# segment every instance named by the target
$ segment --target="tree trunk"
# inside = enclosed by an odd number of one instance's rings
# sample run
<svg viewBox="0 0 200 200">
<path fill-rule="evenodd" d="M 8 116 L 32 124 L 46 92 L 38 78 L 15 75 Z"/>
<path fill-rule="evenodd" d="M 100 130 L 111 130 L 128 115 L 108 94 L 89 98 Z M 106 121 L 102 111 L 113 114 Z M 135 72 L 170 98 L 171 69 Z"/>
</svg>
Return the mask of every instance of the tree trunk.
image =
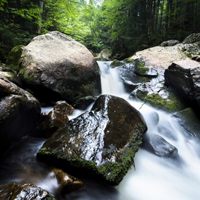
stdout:
<svg viewBox="0 0 200 200">
<path fill-rule="evenodd" d="M 39 13 L 39 18 L 38 29 L 38 33 L 41 34 L 41 30 L 42 20 L 42 16 L 44 4 L 44 0 L 40 0 L 39 2 L 39 6 L 41 10 L 40 15 Z"/>
</svg>

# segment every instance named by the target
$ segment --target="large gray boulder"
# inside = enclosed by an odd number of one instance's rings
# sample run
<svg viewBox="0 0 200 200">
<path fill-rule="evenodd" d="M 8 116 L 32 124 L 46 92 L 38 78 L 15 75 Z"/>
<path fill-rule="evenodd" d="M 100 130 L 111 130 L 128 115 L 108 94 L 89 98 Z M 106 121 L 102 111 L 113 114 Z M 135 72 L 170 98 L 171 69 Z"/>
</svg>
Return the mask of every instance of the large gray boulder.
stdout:
<svg viewBox="0 0 200 200">
<path fill-rule="evenodd" d="M 76 118 L 70 121 L 63 127 L 53 134 L 45 143 L 39 151 L 37 155 L 40 160 L 48 162 L 55 165 L 57 163 L 66 170 L 71 170 L 82 173 L 87 176 L 92 176 L 97 177 L 111 184 L 115 185 L 119 184 L 133 163 L 133 159 L 142 141 L 142 135 L 148 130 L 141 114 L 122 98 L 107 95 L 103 95 L 98 98 L 90 112 L 87 112 Z"/>
<path fill-rule="evenodd" d="M 8 80 L 1 72 L 0 75 L 0 154 L 4 152 L 8 149 L 11 144 L 19 140 L 23 137 L 27 135 L 36 135 L 36 129 L 37 123 L 39 119 L 40 113 L 40 104 L 36 98 L 35 98 L 29 93 L 20 88 L 16 85 Z"/>
<path fill-rule="evenodd" d="M 192 60 L 186 59 L 188 60 L 183 60 L 172 63 L 169 67 L 165 72 L 165 83 L 168 87 L 169 86 L 175 90 L 179 97 L 185 101 L 185 102 L 193 107 L 197 110 L 200 110 L 200 63 L 197 62 Z"/>
<path fill-rule="evenodd" d="M 25 86 L 33 91 L 36 97 L 38 97 L 41 101 L 48 102 L 56 100 L 65 100 L 69 103 L 74 103 L 80 98 L 92 95 L 96 95 L 100 93 L 100 78 L 98 66 L 93 56 L 88 49 L 76 41 L 69 37 L 57 31 L 54 31 L 49 33 L 35 37 L 27 46 L 23 48 L 21 59 L 21 69 L 19 74 Z"/>
</svg>

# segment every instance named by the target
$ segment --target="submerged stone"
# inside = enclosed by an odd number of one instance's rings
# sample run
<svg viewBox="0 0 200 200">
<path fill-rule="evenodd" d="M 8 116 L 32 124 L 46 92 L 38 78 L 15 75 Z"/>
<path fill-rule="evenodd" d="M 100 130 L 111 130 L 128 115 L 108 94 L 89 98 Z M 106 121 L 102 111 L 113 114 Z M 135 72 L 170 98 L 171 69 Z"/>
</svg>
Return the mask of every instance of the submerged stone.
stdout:
<svg viewBox="0 0 200 200">
<path fill-rule="evenodd" d="M 174 153 L 178 151 L 177 148 L 172 145 L 159 135 L 151 133 L 152 134 L 145 134 L 144 138 L 143 139 L 143 147 L 147 150 L 156 155 L 160 157 L 171 157 Z"/>
<path fill-rule="evenodd" d="M 52 164 L 59 163 L 66 170 L 72 169 L 80 172 L 87 176 L 93 175 L 111 184 L 115 185 L 119 184 L 133 163 L 133 159 L 142 141 L 142 135 L 146 132 L 147 128 L 142 116 L 139 112 L 123 99 L 108 95 L 103 95 L 98 98 L 90 112 L 86 112 L 80 116 L 70 121 L 66 124 L 48 139 L 38 153 L 38 158 L 43 161 L 49 162 Z"/>
<path fill-rule="evenodd" d="M 187 134 L 198 137 L 200 140 L 200 131 L 199 133 L 200 127 L 200 120 L 192 108 L 187 108 L 185 109 L 180 111 L 174 114 L 174 115 L 178 120 L 181 126 L 185 128 L 184 129 L 189 133 Z"/>
</svg>

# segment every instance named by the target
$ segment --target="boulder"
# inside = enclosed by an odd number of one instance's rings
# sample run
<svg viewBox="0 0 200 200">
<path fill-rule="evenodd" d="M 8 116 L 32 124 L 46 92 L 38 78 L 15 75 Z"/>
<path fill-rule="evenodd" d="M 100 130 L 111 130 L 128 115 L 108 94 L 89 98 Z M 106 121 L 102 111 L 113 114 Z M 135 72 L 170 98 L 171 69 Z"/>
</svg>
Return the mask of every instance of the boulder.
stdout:
<svg viewBox="0 0 200 200">
<path fill-rule="evenodd" d="M 112 52 L 108 49 L 103 49 L 96 58 L 96 60 L 104 61 L 108 61 L 112 59 L 111 58 Z"/>
<path fill-rule="evenodd" d="M 57 101 L 53 109 L 47 116 L 43 115 L 40 117 L 43 119 L 40 125 L 39 124 L 39 129 L 40 135 L 44 137 L 48 137 L 51 135 L 59 128 L 69 121 L 68 115 L 70 115 L 73 113 L 74 109 L 74 108 L 65 101 Z"/>
<path fill-rule="evenodd" d="M 167 40 L 169 41 L 165 41 L 160 44 L 160 46 L 164 47 L 169 46 L 173 46 L 180 43 L 178 40 Z"/>
<path fill-rule="evenodd" d="M 169 158 L 170 157 L 175 153 L 177 153 L 177 148 L 172 145 L 159 135 L 152 133 L 147 133 L 143 138 L 143 142 L 142 147 L 152 153 L 160 157 L 165 157 Z"/>
<path fill-rule="evenodd" d="M 31 200 L 35 199 L 40 200 L 56 200 L 56 198 L 48 192 L 39 187 L 36 186 L 29 183 L 14 183 L 10 184 L 0 185 L 0 199 L 3 200 Z"/>
<path fill-rule="evenodd" d="M 75 103 L 74 107 L 81 110 L 86 110 L 93 102 L 94 104 L 94 101 L 98 98 L 96 97 L 91 96 L 88 96 L 81 98 Z"/>
<path fill-rule="evenodd" d="M 124 65 L 120 67 L 119 68 L 119 73 L 120 77 L 124 84 L 125 88 L 127 92 L 131 92 L 139 85 L 143 83 L 151 81 L 150 80 L 150 78 L 146 76 L 138 76 L 135 72 L 135 61 L 134 61 L 130 63 L 127 63 Z"/>
<path fill-rule="evenodd" d="M 183 44 L 189 44 L 194 43 L 200 41 L 200 33 L 195 33 L 191 34 L 184 39 Z"/>
<path fill-rule="evenodd" d="M 52 164 L 58 163 L 63 169 L 79 172 L 86 176 L 92 176 L 103 180 L 110 184 L 115 185 L 119 184 L 133 163 L 133 159 L 142 141 L 142 137 L 147 129 L 146 125 L 140 113 L 127 102 L 121 98 L 108 95 L 102 95 L 97 99 L 90 112 L 86 112 L 75 119 L 71 120 L 55 133 L 47 140 L 39 151 L 37 155 L 40 160 L 48 162 Z"/>
<path fill-rule="evenodd" d="M 178 96 L 182 99 L 189 105 L 199 111 L 200 109 L 200 63 L 197 62 L 192 60 L 186 59 L 188 60 L 183 60 L 172 63 L 169 67 L 165 72 L 165 83 L 168 87 L 169 86 L 175 90 Z"/>
<path fill-rule="evenodd" d="M 86 47 L 85 47 L 71 38 L 57 31 L 54 31 L 49 33 L 35 37 L 28 45 L 23 48 L 21 59 L 21 68 L 19 74 L 24 84 L 24 87 L 28 88 L 33 91 L 35 96 L 42 102 L 47 102 L 56 101 L 62 99 L 66 101 L 71 104 L 75 102 L 80 98 L 91 95 L 94 96 L 100 93 L 101 88 L 100 84 L 100 80 L 99 69 L 97 64 L 93 56 Z"/>
<path fill-rule="evenodd" d="M 190 44 L 192 43 L 186 44 L 188 43 L 184 44 L 182 44 L 180 45 L 180 49 L 183 53 L 184 52 L 185 55 L 187 55 L 187 57 L 191 58 L 191 59 L 199 61 L 200 53 L 200 41 L 194 43 Z"/>
<path fill-rule="evenodd" d="M 36 135 L 36 129 L 37 123 L 39 119 L 40 113 L 40 104 L 37 99 L 36 99 L 29 93 L 20 88 L 16 85 L 8 80 L 8 79 L 1 75 L 0 76 L 0 154 L 6 151 L 12 143 L 18 141 L 23 137 L 27 135 Z"/>
<path fill-rule="evenodd" d="M 77 190 L 84 187 L 84 185 L 82 181 L 81 180 L 74 177 L 66 173 L 63 170 L 55 168 L 53 169 L 53 173 L 54 173 L 58 183 L 59 187 L 58 190 L 59 188 L 60 193 L 64 194 L 65 193 L 69 193 L 73 191 Z"/>
</svg>

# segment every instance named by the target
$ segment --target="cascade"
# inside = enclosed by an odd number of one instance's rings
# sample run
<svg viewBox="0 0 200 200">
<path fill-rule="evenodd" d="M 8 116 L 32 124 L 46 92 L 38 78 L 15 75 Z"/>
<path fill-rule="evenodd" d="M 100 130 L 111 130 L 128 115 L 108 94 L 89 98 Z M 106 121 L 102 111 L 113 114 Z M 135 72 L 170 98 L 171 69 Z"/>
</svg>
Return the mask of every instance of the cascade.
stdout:
<svg viewBox="0 0 200 200">
<path fill-rule="evenodd" d="M 180 126 L 176 118 L 169 114 L 151 107 L 141 102 L 128 99 L 129 94 L 126 93 L 118 74 L 118 68 L 110 68 L 110 62 L 98 62 L 100 68 L 101 74 L 102 94 L 109 94 L 121 97 L 125 99 L 133 106 L 141 112 L 148 126 L 148 134 L 156 134 L 161 136 L 167 141 L 178 149 L 176 158 L 162 158 L 150 153 L 142 148 L 138 151 L 134 159 L 135 165 L 124 178 L 120 185 L 116 187 L 109 186 L 83 178 L 82 180 L 86 183 L 87 189 L 71 193 L 63 197 L 64 200 L 72 199 L 75 200 L 170 200 L 198 200 L 200 196 L 199 184 L 200 186 L 200 147 L 199 143 L 195 137 L 189 136 L 185 129 Z M 31 182 L 53 193 L 57 190 L 58 185 L 54 175 L 48 172 L 48 168 L 44 165 L 35 159 L 36 154 L 45 140 L 29 139 L 24 138 L 24 143 L 12 151 L 6 160 L 0 164 L 0 184 L 16 182 Z M 82 112 L 77 110 L 75 115 L 69 118 L 75 117 Z M 154 117 L 156 114 L 157 118 Z"/>
</svg>

